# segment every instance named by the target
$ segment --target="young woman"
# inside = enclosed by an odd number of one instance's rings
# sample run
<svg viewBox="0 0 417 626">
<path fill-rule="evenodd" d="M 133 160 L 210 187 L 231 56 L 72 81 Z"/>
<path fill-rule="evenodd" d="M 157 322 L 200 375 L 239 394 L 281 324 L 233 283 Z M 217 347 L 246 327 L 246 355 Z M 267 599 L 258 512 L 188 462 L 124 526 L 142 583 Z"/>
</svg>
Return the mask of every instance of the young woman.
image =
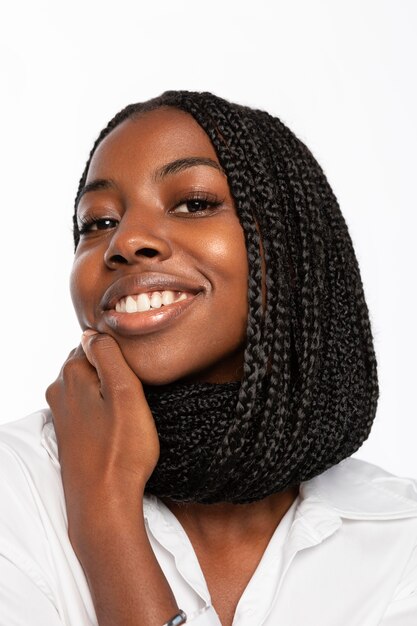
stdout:
<svg viewBox="0 0 417 626">
<path fill-rule="evenodd" d="M 46 396 L 50 408 L 0 429 L 0 461 L 3 479 L 0 489 L 0 625 L 45 626 L 153 626 L 191 623 L 201 626 L 315 625 L 326 626 L 411 626 L 417 619 L 417 501 L 415 481 L 396 477 L 369 463 L 350 458 L 368 436 L 376 411 L 378 390 L 375 354 L 359 271 L 346 225 L 324 174 L 310 152 L 278 119 L 205 93 L 169 92 L 151 101 L 127 107 L 112 120 L 96 141 L 79 185 L 74 214 L 75 256 L 70 289 L 83 333 L 81 344 L 71 353 Z"/>
</svg>

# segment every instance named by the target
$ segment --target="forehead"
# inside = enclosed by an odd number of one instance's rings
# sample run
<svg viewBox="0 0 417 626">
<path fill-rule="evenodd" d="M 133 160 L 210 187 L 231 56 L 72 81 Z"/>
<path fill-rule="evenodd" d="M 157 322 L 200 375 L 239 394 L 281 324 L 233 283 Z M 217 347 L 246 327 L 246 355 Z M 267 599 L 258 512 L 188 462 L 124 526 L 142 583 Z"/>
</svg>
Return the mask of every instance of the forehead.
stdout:
<svg viewBox="0 0 417 626">
<path fill-rule="evenodd" d="M 198 156 L 210 158 L 218 162 L 217 156 L 213 146 L 208 136 L 190 114 L 173 108 L 161 108 L 156 110 L 142 113 L 138 116 L 126 120 L 116 127 L 101 143 L 95 152 L 90 164 L 87 181 L 100 177 L 111 177 L 114 170 L 124 169 L 134 164 L 138 167 L 155 170 L 160 166 L 179 158 Z"/>
</svg>

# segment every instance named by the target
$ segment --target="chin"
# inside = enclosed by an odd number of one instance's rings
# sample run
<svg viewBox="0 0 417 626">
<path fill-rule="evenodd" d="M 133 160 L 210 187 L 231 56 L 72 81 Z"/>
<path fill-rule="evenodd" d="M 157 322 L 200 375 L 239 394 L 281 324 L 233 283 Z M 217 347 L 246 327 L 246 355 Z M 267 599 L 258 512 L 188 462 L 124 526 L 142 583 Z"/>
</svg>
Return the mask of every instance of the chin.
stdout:
<svg viewBox="0 0 417 626">
<path fill-rule="evenodd" d="M 161 386 L 170 384 L 182 380 L 182 377 L 178 378 L 178 376 L 173 374 L 166 373 L 165 375 L 160 373 L 150 373 L 144 374 L 140 372 L 135 372 L 137 376 L 143 385 L 152 386 Z"/>
<path fill-rule="evenodd" d="M 130 362 L 126 359 L 129 366 L 141 382 L 143 385 L 157 386 L 169 384 L 174 382 L 182 377 L 181 372 L 179 375 L 177 371 L 173 371 L 172 368 L 166 369 L 162 367 L 159 368 L 154 362 L 151 367 L 145 366 L 139 366 L 136 364 Z"/>
<path fill-rule="evenodd" d="M 151 346 L 137 346 L 128 345 L 118 342 L 128 365 L 144 385 L 159 386 L 170 384 L 175 382 L 194 383 L 214 383 L 218 384 L 237 381 L 241 380 L 243 375 L 243 346 L 239 344 L 238 349 L 228 354 L 210 354 L 207 348 L 197 352 L 189 347 L 182 349 L 178 345 L 176 351 L 172 351 L 172 345 L 161 347 L 155 345 Z"/>
<path fill-rule="evenodd" d="M 175 359 L 166 360 L 147 356 L 138 363 L 137 353 L 130 355 L 128 351 L 122 351 L 127 363 L 143 385 L 156 386 L 166 385 L 180 380 L 192 374 L 192 370 L 189 365 L 186 367 Z"/>
<path fill-rule="evenodd" d="M 241 379 L 241 372 L 237 370 L 233 374 L 219 371 L 211 366 L 198 368 L 192 367 L 189 362 L 187 367 L 180 363 L 173 363 L 171 360 L 169 363 L 153 361 L 152 366 L 140 364 L 131 360 L 125 355 L 126 360 L 129 366 L 136 375 L 142 384 L 149 386 L 161 386 L 177 382 L 190 383 L 223 383 L 236 381 Z"/>
</svg>

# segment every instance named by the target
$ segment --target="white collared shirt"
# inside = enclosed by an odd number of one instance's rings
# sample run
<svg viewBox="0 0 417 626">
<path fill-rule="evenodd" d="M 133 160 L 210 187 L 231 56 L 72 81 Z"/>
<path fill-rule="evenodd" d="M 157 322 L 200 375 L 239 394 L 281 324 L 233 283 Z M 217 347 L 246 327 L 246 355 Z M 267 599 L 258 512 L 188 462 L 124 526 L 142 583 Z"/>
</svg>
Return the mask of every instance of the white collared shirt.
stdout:
<svg viewBox="0 0 417 626">
<path fill-rule="evenodd" d="M 417 626 L 417 480 L 395 477 L 377 466 L 349 457 L 315 478 L 301 484 L 299 495 L 278 526 L 254 574 L 239 601 L 232 626 Z M 68 538 L 66 512 L 55 435 L 49 411 L 45 410 L 18 421 L 0 427 L 0 626 L 97 626 L 97 620 L 86 579 Z M 219 626 L 220 622 L 211 600 L 205 579 L 190 541 L 177 519 L 163 503 L 154 497 L 146 497 L 144 507 L 147 531 L 155 554 L 180 606 L 187 614 L 193 626 Z"/>
</svg>

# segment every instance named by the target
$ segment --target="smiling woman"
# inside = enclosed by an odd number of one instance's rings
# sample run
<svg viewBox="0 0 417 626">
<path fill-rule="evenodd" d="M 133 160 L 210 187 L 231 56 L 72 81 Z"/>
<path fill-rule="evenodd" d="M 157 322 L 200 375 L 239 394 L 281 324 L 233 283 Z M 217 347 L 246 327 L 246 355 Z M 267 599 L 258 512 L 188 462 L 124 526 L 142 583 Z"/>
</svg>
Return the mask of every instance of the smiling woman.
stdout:
<svg viewBox="0 0 417 626">
<path fill-rule="evenodd" d="M 38 626 L 177 626 L 186 622 L 202 626 L 348 625 L 353 626 L 411 626 L 417 618 L 417 483 L 351 457 L 369 435 L 376 410 L 378 394 L 377 369 L 368 314 L 359 271 L 348 230 L 326 177 L 308 149 L 277 119 L 263 112 L 236 105 L 208 93 L 168 92 L 153 100 L 128 106 L 113 118 L 97 139 L 80 181 L 74 212 L 75 257 L 71 277 L 71 295 L 83 333 L 80 345 L 71 352 L 56 381 L 47 390 L 48 409 L 0 429 L 0 465 L 8 480 L 0 485 L 0 604 L 6 624 Z"/>
<path fill-rule="evenodd" d="M 71 282 L 72 297 L 81 326 L 109 334 L 117 340 L 128 364 L 144 384 L 161 385 L 186 377 L 201 378 L 208 382 L 226 382 L 240 379 L 238 371 L 242 366 L 247 314 L 247 260 L 244 236 L 224 174 L 208 136 L 191 116 L 181 111 L 164 108 L 125 120 L 100 143 L 92 158 L 85 183 L 78 194 L 76 224 L 77 244 Z"/>
</svg>

